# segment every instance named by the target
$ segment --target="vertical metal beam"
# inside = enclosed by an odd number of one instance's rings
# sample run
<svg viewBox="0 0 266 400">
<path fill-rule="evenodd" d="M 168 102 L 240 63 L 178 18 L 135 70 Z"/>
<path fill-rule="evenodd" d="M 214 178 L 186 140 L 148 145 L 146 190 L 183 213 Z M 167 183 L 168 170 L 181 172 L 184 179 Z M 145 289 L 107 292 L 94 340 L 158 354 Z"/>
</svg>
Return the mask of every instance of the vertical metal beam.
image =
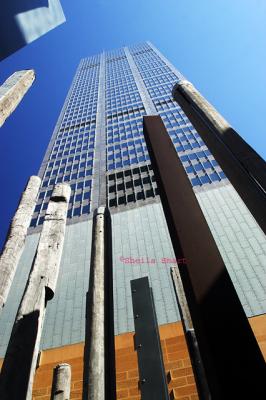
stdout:
<svg viewBox="0 0 266 400">
<path fill-rule="evenodd" d="M 65 184 L 60 184 L 55 187 L 50 200 L 32 267 L 14 324 L 0 376 L 0 396 L 1 400 L 32 400 L 32 387 L 37 361 L 42 330 L 46 306 L 47 302 L 53 298 L 56 286 L 63 246 L 67 211 L 71 190 L 69 186 Z"/>
<path fill-rule="evenodd" d="M 40 186 L 41 180 L 38 176 L 31 176 L 23 193 L 17 210 L 12 220 L 3 250 L 0 257 L 0 313 L 6 302 L 18 263 L 24 248 L 27 232 L 35 205 L 38 192 Z"/>
<path fill-rule="evenodd" d="M 230 398 L 262 398 L 266 396 L 265 379 L 266 375 L 264 360 L 223 261 L 193 191 L 190 183 L 160 116 L 144 117 L 144 132 L 164 211 L 175 254 L 176 259 L 185 257 L 187 264 L 180 265 L 179 269 L 199 347 L 212 399 L 219 400 Z"/>
<path fill-rule="evenodd" d="M 185 80 L 182 80 L 174 86 L 173 93 L 174 97 L 194 126 L 235 188 L 266 235 L 266 163 L 239 135 L 217 111 L 196 89 L 191 83 Z"/>
<path fill-rule="evenodd" d="M 63 363 L 64 364 L 59 364 L 54 368 L 53 373 L 53 379 L 51 395 L 51 400 L 70 400 L 71 380 L 71 367 L 69 364 Z"/>
<path fill-rule="evenodd" d="M 110 236 L 111 232 L 109 211 L 104 207 L 100 207 L 94 212 L 92 243 L 89 290 L 87 294 L 86 325 L 84 356 L 83 389 L 83 400 L 115 400 L 114 355 L 114 340 L 112 322 L 113 313 L 112 296 L 108 290 L 112 290 L 112 281 L 109 283 L 110 273 L 112 266 L 112 260 L 110 244 Z"/>
<path fill-rule="evenodd" d="M 148 277 L 144 277 L 139 279 L 131 280 L 132 301 L 133 307 L 135 330 L 135 345 L 137 352 L 140 378 L 139 385 L 141 392 L 141 400 L 168 400 L 169 398 L 162 353 L 155 309 L 153 298 L 152 290 L 149 285 Z"/>
<path fill-rule="evenodd" d="M 11 75 L 0 87 L 0 128 L 4 123 L 8 117 L 16 108 L 32 84 L 35 79 L 35 73 L 33 69 L 27 70 L 18 71 Z"/>
</svg>

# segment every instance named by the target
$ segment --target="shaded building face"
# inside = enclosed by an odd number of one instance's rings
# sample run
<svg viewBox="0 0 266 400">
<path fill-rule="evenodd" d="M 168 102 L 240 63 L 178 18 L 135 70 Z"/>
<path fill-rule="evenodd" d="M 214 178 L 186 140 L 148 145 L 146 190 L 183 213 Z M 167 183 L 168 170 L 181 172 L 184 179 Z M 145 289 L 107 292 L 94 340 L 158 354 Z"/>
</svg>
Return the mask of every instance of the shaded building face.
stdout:
<svg viewBox="0 0 266 400">
<path fill-rule="evenodd" d="M 261 283 L 266 276 L 265 265 L 266 242 L 264 235 L 215 160 L 184 113 L 172 97 L 172 87 L 182 76 L 160 52 L 151 43 L 142 43 L 97 55 L 81 60 L 39 172 L 42 183 L 25 248 L 9 299 L 1 317 L 2 340 L 0 349 L 3 355 L 20 295 L 23 291 L 35 250 L 48 202 L 55 184 L 61 182 L 70 183 L 72 191 L 69 206 L 65 241 L 58 282 L 54 300 L 48 304 L 42 340 L 43 349 L 78 343 L 84 341 L 86 294 L 89 284 L 90 253 L 93 209 L 106 203 L 111 209 L 113 230 L 113 255 L 115 335 L 134 331 L 130 283 L 131 279 L 147 276 L 153 289 L 157 317 L 159 325 L 174 323 L 180 319 L 170 274 L 170 267 L 175 266 L 176 262 L 161 205 L 158 191 L 143 134 L 143 115 L 160 115 L 175 146 L 231 277 L 247 315 L 252 316 L 266 312 L 266 293 Z"/>
<path fill-rule="evenodd" d="M 35 40 L 52 29 L 65 22 L 64 14 L 59 0 L 14 0 L 10 2 L 5 2 L 1 5 L 0 22 L 0 60 L 5 58 L 24 46 L 29 43 Z"/>
</svg>

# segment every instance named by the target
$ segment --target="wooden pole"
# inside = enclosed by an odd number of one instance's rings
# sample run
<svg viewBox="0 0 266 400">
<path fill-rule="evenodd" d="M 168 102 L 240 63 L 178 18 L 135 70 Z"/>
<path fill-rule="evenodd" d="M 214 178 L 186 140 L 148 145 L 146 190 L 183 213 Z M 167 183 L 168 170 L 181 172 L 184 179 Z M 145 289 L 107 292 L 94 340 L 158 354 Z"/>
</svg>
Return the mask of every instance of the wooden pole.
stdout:
<svg viewBox="0 0 266 400">
<path fill-rule="evenodd" d="M 173 96 L 194 126 L 204 142 L 209 149 L 240 196 L 265 234 L 266 234 L 266 220 L 265 216 L 266 208 L 266 163 L 253 148 L 246 143 L 241 137 L 218 112 L 198 91 L 189 81 L 181 80 L 173 87 Z"/>
<path fill-rule="evenodd" d="M 51 400 L 70 400 L 71 378 L 71 367 L 69 364 L 63 363 L 58 365 L 54 368 L 53 375 L 53 382 L 52 387 Z"/>
<path fill-rule="evenodd" d="M 18 71 L 11 75 L 0 87 L 0 128 L 4 123 L 8 117 L 16 108 L 32 84 L 35 79 L 35 73 L 33 69 L 27 70 Z"/>
<path fill-rule="evenodd" d="M 16 212 L 11 223 L 4 247 L 0 259 L 0 312 L 5 305 L 16 270 L 20 258 L 24 248 L 27 231 L 30 223 L 41 181 L 41 179 L 37 176 L 31 176 L 23 193 Z"/>
<path fill-rule="evenodd" d="M 71 191 L 69 186 L 65 184 L 60 184 L 55 187 L 48 206 L 43 226 L 29 278 L 17 313 L 0 376 L 0 396 L 1 400 L 32 400 L 32 387 L 39 349 L 40 342 L 47 301 L 53 298 L 56 286 L 63 246 L 65 231 L 67 209 Z"/>
<path fill-rule="evenodd" d="M 114 338 L 113 326 L 112 267 L 111 222 L 109 210 L 104 207 L 100 207 L 94 213 L 92 242 L 89 289 L 87 295 L 86 320 L 86 331 L 85 336 L 84 359 L 83 386 L 83 400 L 113 400 L 116 398 L 115 393 L 115 383 Z"/>
</svg>

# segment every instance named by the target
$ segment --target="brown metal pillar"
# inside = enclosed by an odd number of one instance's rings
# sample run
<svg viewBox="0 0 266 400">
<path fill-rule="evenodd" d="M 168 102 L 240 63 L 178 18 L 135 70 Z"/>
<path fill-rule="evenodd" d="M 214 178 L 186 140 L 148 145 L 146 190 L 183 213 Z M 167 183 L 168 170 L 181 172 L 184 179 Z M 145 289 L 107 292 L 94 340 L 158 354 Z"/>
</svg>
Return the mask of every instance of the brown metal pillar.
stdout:
<svg viewBox="0 0 266 400">
<path fill-rule="evenodd" d="M 212 400 L 262 398 L 266 397 L 266 378 L 265 363 L 255 338 L 225 266 L 194 193 L 191 185 L 163 123 L 159 116 L 146 116 L 144 120 L 144 132 L 160 194 L 163 207 L 176 258 L 185 258 L 188 263 L 179 266 L 180 273 L 199 347 L 205 371 Z"/>
<path fill-rule="evenodd" d="M 238 134 L 207 100 L 201 95 L 191 83 L 185 80 L 182 80 L 174 86 L 173 93 L 174 98 L 178 103 L 192 123 L 234 187 L 266 235 L 266 163 Z"/>
</svg>

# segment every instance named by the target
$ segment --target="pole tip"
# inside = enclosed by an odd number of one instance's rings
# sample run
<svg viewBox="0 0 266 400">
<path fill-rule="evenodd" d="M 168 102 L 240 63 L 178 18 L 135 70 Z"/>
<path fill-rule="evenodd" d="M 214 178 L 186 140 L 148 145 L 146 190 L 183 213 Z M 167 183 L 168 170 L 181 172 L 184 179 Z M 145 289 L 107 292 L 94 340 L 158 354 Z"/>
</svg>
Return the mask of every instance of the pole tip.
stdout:
<svg viewBox="0 0 266 400">
<path fill-rule="evenodd" d="M 70 198 L 71 192 L 71 188 L 68 184 L 62 183 L 64 184 L 57 184 L 54 188 L 51 198 L 52 201 L 63 201 L 68 203 Z"/>
<path fill-rule="evenodd" d="M 172 95 L 175 99 L 175 93 L 183 86 L 193 86 L 191 82 L 185 79 L 182 79 L 178 81 L 173 87 L 172 91 Z"/>
</svg>

